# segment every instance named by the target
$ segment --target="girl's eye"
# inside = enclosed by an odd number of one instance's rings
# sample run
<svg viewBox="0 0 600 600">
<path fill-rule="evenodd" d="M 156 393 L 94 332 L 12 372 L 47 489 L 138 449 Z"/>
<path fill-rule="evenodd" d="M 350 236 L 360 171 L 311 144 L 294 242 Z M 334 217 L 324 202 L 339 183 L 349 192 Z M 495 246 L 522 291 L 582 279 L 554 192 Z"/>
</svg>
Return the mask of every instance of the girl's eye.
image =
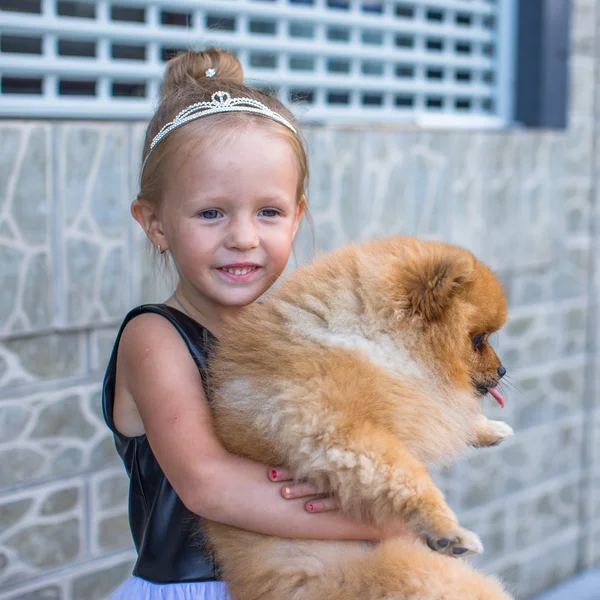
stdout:
<svg viewBox="0 0 600 600">
<path fill-rule="evenodd" d="M 203 219 L 212 220 L 219 218 L 219 216 L 223 216 L 221 212 L 215 209 L 210 209 L 203 211 L 199 214 Z"/>
<path fill-rule="evenodd" d="M 263 209 L 258 213 L 262 216 L 267 217 L 275 217 L 279 215 L 279 211 L 275 209 Z"/>
</svg>

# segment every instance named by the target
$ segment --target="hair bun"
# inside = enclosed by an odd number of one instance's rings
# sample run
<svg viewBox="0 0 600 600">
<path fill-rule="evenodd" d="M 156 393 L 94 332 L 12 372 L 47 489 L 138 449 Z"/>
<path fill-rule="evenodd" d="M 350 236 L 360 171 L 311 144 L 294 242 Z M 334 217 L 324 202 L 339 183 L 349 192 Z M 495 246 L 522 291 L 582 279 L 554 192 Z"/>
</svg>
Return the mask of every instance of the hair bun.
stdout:
<svg viewBox="0 0 600 600">
<path fill-rule="evenodd" d="M 242 84 L 244 80 L 243 69 L 237 57 L 230 52 L 213 47 L 208 47 L 203 52 L 189 51 L 178 54 L 167 62 L 167 67 L 163 81 L 161 94 L 163 98 L 171 94 L 182 87 L 207 78 L 206 72 L 210 69 L 214 69 L 215 75 L 209 79 L 216 80 L 226 80 L 231 83 Z"/>
</svg>

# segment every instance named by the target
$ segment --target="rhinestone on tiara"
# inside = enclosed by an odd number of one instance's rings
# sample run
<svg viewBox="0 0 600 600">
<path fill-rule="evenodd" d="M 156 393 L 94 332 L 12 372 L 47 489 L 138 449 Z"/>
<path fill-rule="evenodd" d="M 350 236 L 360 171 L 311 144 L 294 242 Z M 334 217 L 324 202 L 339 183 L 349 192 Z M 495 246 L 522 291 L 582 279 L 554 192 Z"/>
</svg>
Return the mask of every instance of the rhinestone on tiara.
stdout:
<svg viewBox="0 0 600 600">
<path fill-rule="evenodd" d="M 216 69 L 212 68 L 210 68 L 206 70 L 205 75 L 207 78 L 211 78 L 215 76 L 216 74 Z"/>
<path fill-rule="evenodd" d="M 211 96 L 211 101 L 199 102 L 189 106 L 183 110 L 170 122 L 164 125 L 151 142 L 148 154 L 145 159 L 141 168 L 140 179 L 146 164 L 154 148 L 172 131 L 193 120 L 210 115 L 231 112 L 243 112 L 261 115 L 279 122 L 297 135 L 296 129 L 281 115 L 273 111 L 259 101 L 246 97 L 232 98 L 228 92 L 218 91 Z"/>
</svg>

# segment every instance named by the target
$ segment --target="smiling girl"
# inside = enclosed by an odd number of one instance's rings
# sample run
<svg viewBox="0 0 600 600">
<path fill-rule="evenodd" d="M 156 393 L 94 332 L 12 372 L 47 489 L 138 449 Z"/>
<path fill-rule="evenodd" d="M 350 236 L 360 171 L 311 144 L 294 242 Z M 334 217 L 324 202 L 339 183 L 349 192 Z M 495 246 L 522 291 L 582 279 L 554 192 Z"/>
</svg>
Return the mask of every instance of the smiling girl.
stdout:
<svg viewBox="0 0 600 600">
<path fill-rule="evenodd" d="M 168 62 L 159 108 L 148 126 L 142 160 L 140 190 L 130 210 L 159 254 L 169 253 L 177 270 L 178 282 L 172 295 L 164 303 L 134 307 L 122 324 L 106 374 L 103 392 L 104 415 L 130 478 L 129 520 L 138 556 L 132 576 L 112 596 L 118 599 L 219 599 L 228 597 L 211 555 L 197 532 L 198 516 L 268 535 L 323 539 L 381 539 L 382 530 L 350 521 L 335 510 L 336 503 L 308 485 L 275 485 L 290 477 L 284 469 L 274 469 L 225 452 L 213 431 L 206 365 L 211 344 L 217 343 L 223 322 L 271 288 L 285 268 L 299 224 L 306 209 L 307 158 L 292 115 L 278 100 L 244 84 L 241 66 L 232 54 L 212 48 L 200 53 L 187 51 Z"/>
</svg>

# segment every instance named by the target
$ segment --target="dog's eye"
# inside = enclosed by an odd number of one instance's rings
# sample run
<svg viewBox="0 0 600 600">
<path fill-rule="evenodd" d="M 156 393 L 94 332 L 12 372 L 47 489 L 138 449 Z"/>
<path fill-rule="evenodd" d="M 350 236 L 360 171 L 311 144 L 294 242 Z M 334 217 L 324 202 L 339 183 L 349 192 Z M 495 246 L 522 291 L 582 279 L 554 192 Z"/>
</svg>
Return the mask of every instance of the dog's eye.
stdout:
<svg viewBox="0 0 600 600">
<path fill-rule="evenodd" d="M 473 348 L 475 351 L 479 351 L 483 349 L 484 342 L 485 338 L 485 334 L 481 333 L 472 336 L 472 340 Z"/>
</svg>

